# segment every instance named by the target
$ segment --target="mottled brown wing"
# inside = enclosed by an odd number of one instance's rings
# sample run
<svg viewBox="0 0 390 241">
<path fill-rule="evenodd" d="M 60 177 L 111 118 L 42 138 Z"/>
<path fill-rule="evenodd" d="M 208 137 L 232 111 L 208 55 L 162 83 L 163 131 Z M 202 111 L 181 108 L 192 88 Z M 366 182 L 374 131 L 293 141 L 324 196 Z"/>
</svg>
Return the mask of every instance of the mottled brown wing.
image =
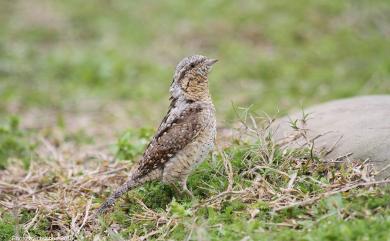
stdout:
<svg viewBox="0 0 390 241">
<path fill-rule="evenodd" d="M 187 145 L 193 141 L 193 140 L 204 127 L 199 119 L 202 108 L 194 106 L 195 107 L 190 107 L 184 110 L 182 114 L 154 136 L 147 148 L 138 166 L 138 175 L 143 176 L 153 170 L 159 168 L 163 168 L 166 162 L 179 151 L 183 149 Z"/>
</svg>

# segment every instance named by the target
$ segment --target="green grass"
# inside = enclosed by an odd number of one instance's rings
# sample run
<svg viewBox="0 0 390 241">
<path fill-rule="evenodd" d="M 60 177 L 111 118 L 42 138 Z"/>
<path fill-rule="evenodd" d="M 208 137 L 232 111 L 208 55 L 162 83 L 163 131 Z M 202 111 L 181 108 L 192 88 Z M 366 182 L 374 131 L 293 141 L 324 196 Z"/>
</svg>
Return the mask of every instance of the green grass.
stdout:
<svg viewBox="0 0 390 241">
<path fill-rule="evenodd" d="M 390 193 L 388 188 L 356 189 L 323 198 L 313 204 L 298 206 L 277 211 L 272 211 L 279 198 L 289 194 L 283 191 L 291 179 L 282 173 L 292 174 L 296 171 L 298 177 L 295 182 L 292 194 L 297 201 L 323 194 L 333 186 L 344 185 L 357 180 L 355 169 L 360 167 L 346 163 L 339 166 L 323 163 L 315 157 L 311 156 L 310 150 L 305 148 L 283 152 L 265 143 L 247 143 L 238 141 L 234 145 L 214 154 L 211 159 L 200 165 L 188 180 L 188 185 L 195 195 L 195 200 L 178 193 L 170 186 L 155 182 L 148 183 L 130 192 L 118 202 L 112 212 L 100 219 L 100 225 L 89 228 L 82 232 L 80 237 L 91 238 L 91 233 L 114 240 L 116 236 L 125 238 L 143 236 L 155 232 L 150 239 L 198 240 L 206 236 L 210 240 L 240 240 L 244 238 L 251 240 L 388 240 L 390 236 L 388 230 L 390 223 Z M 34 219 L 35 212 L 22 207 L 17 215 L 5 210 L 0 210 L 0 232 L 3 239 L 7 240 L 16 233 L 26 235 L 26 230 L 22 227 Z M 30 237 L 49 237 L 58 229 L 57 222 L 53 222 L 52 215 L 62 212 L 60 204 L 59 210 L 46 210 L 50 215 L 41 214 L 28 231 Z M 142 145 L 142 136 L 148 135 L 146 130 L 138 131 L 127 131 L 120 137 L 116 147 L 116 157 L 120 157 L 119 153 L 126 153 L 132 157 Z M 224 192 L 229 187 L 229 176 L 225 161 L 230 162 L 233 181 L 233 191 L 253 190 L 239 195 L 228 195 L 224 198 L 215 198 L 218 194 Z M 61 173 L 54 170 L 38 182 L 43 187 L 61 184 Z M 75 203 L 86 202 L 91 194 L 80 189 L 73 198 L 80 200 Z M 107 190 L 101 194 L 95 193 L 94 205 L 101 203 L 112 190 Z M 70 225 L 71 217 L 64 214 L 59 222 L 63 225 Z M 78 185 L 72 187 L 71 177 L 66 177 L 65 185 L 70 189 L 77 189 Z M 51 200 L 56 198 L 55 192 L 47 192 Z M 258 192 L 261 197 L 251 196 L 252 192 Z M 116 234 L 109 230 L 113 227 L 120 232 Z M 264 182 L 255 181 L 259 175 Z M 91 182 L 97 182 L 92 177 L 87 177 Z M 78 173 L 75 177 L 82 177 L 83 173 Z M 82 205 L 78 212 L 85 211 Z M 44 163 L 39 168 L 45 168 Z M 49 174 L 54 175 L 51 179 Z M 273 157 L 269 155 L 272 151 Z"/>
<path fill-rule="evenodd" d="M 11 214 L 5 213 L 7 214 L 5 214 L 1 216 L 0 225 L 0 240 L 10 240 L 11 238 L 15 233 L 15 227 L 16 229 L 14 218 Z"/>
<path fill-rule="evenodd" d="M 53 150 L 65 155 L 69 163 L 87 163 L 79 171 L 80 177 L 92 165 L 100 165 L 107 156 L 118 162 L 135 160 L 140 156 L 154 129 L 166 111 L 168 104 L 168 89 L 175 66 L 182 57 L 197 53 L 220 59 L 210 76 L 211 93 L 216 106 L 219 126 L 230 126 L 238 120 L 233 106 L 250 106 L 255 113 L 283 114 L 295 109 L 333 99 L 358 95 L 390 93 L 390 47 L 389 43 L 390 5 L 387 0 L 352 0 L 244 1 L 185 1 L 173 0 L 151 1 L 98 0 L 80 5 L 80 1 L 51 1 L 22 0 L 0 2 L 0 172 L 18 175 L 23 172 L 36 171 L 38 166 L 54 160 Z M 135 198 L 141 199 L 154 213 L 179 221 L 177 227 L 161 224 L 158 235 L 167 234 L 166 238 L 182 240 L 190 236 L 194 240 L 208 237 L 212 240 L 239 240 L 247 237 L 251 240 L 390 240 L 388 233 L 390 226 L 389 192 L 376 188 L 339 194 L 304 207 L 294 208 L 275 213 L 271 211 L 271 199 L 246 202 L 239 199 L 229 200 L 216 207 L 202 207 L 195 211 L 193 207 L 228 188 L 222 153 L 218 151 L 189 178 L 189 185 L 197 198 L 197 202 L 176 194 L 171 186 L 152 182 L 132 192 L 117 205 L 112 215 L 102 220 L 108 227 L 113 223 L 119 225 L 121 236 L 144 235 L 157 227 L 154 219 L 134 222 L 134 215 L 145 212 Z M 299 181 L 296 186 L 301 196 L 318 194 L 324 191 L 317 182 L 330 182 L 324 174 L 329 167 L 317 165 L 312 171 L 313 161 L 307 150 L 298 150 L 290 154 L 298 160 L 305 160 L 297 170 L 284 169 L 285 153 L 276 150 L 271 167 L 288 172 L 297 171 L 300 176 L 311 176 L 314 180 Z M 248 144 L 237 141 L 224 151 L 232 165 L 235 175 L 233 184 L 244 188 L 251 185 L 252 179 L 240 175 L 262 159 L 258 152 L 251 152 Z M 35 211 L 22 209 L 19 216 L 0 208 L 0 240 L 7 240 L 35 217 Z M 41 218 L 29 230 L 30 235 L 44 237 L 59 229 L 50 218 Z M 65 174 L 49 172 L 38 188 L 70 181 Z M 259 173 L 276 187 L 284 187 L 289 180 L 269 170 L 263 170 Z M 92 194 L 96 205 L 112 190 L 108 189 L 100 194 L 89 193 L 76 197 L 85 202 Z M 81 156 L 90 154 L 91 150 L 107 154 L 95 159 Z M 102 223 L 96 230 L 103 236 L 107 236 L 107 229 Z M 62 221 L 70 226 L 70 216 L 64 215 Z M 67 156 L 72 150 L 81 155 Z M 259 210 L 255 217 L 251 217 L 252 210 Z"/>
<path fill-rule="evenodd" d="M 0 126 L 0 169 L 5 169 L 8 164 L 9 160 L 18 159 L 22 161 L 24 168 L 28 168 L 30 164 L 30 160 L 32 159 L 34 146 L 33 141 L 29 139 L 30 135 L 27 131 L 23 131 L 19 129 L 19 120 L 16 116 L 9 117 L 8 123 Z"/>
<path fill-rule="evenodd" d="M 390 224 L 390 196 L 388 188 L 378 188 L 370 190 L 354 190 L 337 194 L 320 200 L 312 205 L 290 208 L 281 211 L 273 212 L 271 203 L 277 199 L 278 195 L 269 198 L 253 199 L 228 198 L 215 205 L 210 201 L 204 205 L 204 201 L 224 191 L 228 186 L 228 180 L 221 155 L 217 155 L 211 160 L 202 164 L 190 177 L 187 184 L 197 198 L 193 201 L 186 196 L 179 195 L 169 186 L 155 182 L 149 183 L 128 194 L 126 198 L 118 204 L 111 215 L 107 215 L 104 220 L 108 224 L 116 224 L 122 228 L 120 234 L 126 237 L 137 235 L 141 236 L 146 235 L 153 230 L 158 231 L 152 238 L 163 238 L 177 240 L 200 240 L 206 235 L 209 240 L 240 240 L 244 238 L 251 240 L 389 240 L 390 236 L 387 230 Z M 268 167 L 281 171 L 297 171 L 298 179 L 295 186 L 297 192 L 304 197 L 321 194 L 325 191 L 317 183 L 334 183 L 340 176 L 344 175 L 345 183 L 351 174 L 351 169 L 347 166 L 338 167 L 334 165 L 321 164 L 316 160 L 310 160 L 310 151 L 302 149 L 286 154 L 275 150 L 275 157 Z M 253 146 L 238 142 L 236 145 L 225 150 L 224 154 L 231 163 L 234 176 L 234 187 L 253 188 L 253 176 L 243 174 L 257 165 L 261 166 L 263 153 L 257 149 L 257 144 Z M 289 179 L 276 173 L 270 169 L 265 169 L 257 173 L 278 191 L 286 186 Z M 163 225 L 171 218 L 177 225 Z M 149 212 L 149 218 L 143 219 L 138 217 Z M 149 211 L 145 210 L 137 200 L 141 200 Z M 150 217 L 150 209 L 157 216 Z M 198 204 L 203 202 L 203 207 L 195 208 Z M 107 227 L 103 226 L 101 231 L 103 234 Z M 159 226 L 157 219 L 161 222 Z"/>
<path fill-rule="evenodd" d="M 160 102 L 167 99 L 167 92 L 175 64 L 184 56 L 196 53 L 201 53 L 221 60 L 211 75 L 211 88 L 220 118 L 234 118 L 230 102 L 243 106 L 254 105 L 254 109 L 274 113 L 279 109 L 284 112 L 301 104 L 306 105 L 326 100 L 362 94 L 389 93 L 390 49 L 388 42 L 389 5 L 386 0 L 365 1 L 316 1 L 302 0 L 298 2 L 284 1 L 248 1 L 244 4 L 232 1 L 200 1 L 184 3 L 177 1 L 160 1 L 156 3 L 140 1 L 101 1 L 79 8 L 76 1 L 36 3 L 32 1 L 22 1 L 18 4 L 12 3 L 2 3 L 1 40 L 0 50 L 1 110 L 6 111 L 7 103 L 14 102 L 20 103 L 22 109 L 33 107 L 62 108 L 89 98 L 102 101 L 123 100 L 134 102 L 134 111 L 139 111 L 136 106 L 145 101 Z M 166 107 L 166 100 L 159 107 Z M 40 15 L 42 8 L 48 10 Z"/>
</svg>

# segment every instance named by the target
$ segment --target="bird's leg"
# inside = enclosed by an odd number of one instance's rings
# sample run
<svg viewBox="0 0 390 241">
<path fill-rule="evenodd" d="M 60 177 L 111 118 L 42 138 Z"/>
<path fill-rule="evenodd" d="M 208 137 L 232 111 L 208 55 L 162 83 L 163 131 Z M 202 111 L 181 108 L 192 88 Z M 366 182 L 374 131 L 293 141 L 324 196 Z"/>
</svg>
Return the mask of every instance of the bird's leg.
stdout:
<svg viewBox="0 0 390 241">
<path fill-rule="evenodd" d="M 187 181 L 188 175 L 181 181 L 182 191 L 184 192 L 190 196 L 192 198 L 194 198 L 194 196 L 192 192 L 188 189 L 187 185 Z"/>
<path fill-rule="evenodd" d="M 176 194 L 180 195 L 182 192 L 177 186 L 175 183 L 171 183 L 170 186 L 171 184 L 171 188 L 172 186 Z"/>
</svg>

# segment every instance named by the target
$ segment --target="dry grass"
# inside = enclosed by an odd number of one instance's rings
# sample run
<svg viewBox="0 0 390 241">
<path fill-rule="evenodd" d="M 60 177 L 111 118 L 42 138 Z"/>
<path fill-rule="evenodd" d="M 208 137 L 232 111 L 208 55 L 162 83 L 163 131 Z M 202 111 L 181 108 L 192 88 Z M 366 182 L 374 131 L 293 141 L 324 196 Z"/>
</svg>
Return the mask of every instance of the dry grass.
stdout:
<svg viewBox="0 0 390 241">
<path fill-rule="evenodd" d="M 29 230 L 34 228 L 43 218 L 49 221 L 48 234 L 52 236 L 62 236 L 66 235 L 87 237 L 91 235 L 105 235 L 101 232 L 105 230 L 107 235 L 112 236 L 121 231 L 121 226 L 112 221 L 108 226 L 90 218 L 101 201 L 101 197 L 110 194 L 106 191 L 115 188 L 125 180 L 130 166 L 128 163 L 110 161 L 113 157 L 107 152 L 108 146 L 100 144 L 81 145 L 71 142 L 56 143 L 52 135 L 55 131 L 49 133 L 39 132 L 35 137 L 38 144 L 36 151 L 37 159 L 32 161 L 29 169 L 25 170 L 19 165 L 12 165 L 0 174 L 0 203 L 2 212 L 10 212 L 20 218 L 22 212 L 28 211 L 33 213 L 33 218 L 24 223 L 20 223 L 22 232 L 18 235 L 25 237 L 30 237 Z M 220 148 L 214 155 L 219 157 L 213 165 L 224 167 L 212 174 L 227 182 L 223 191 L 204 182 L 197 188 L 207 190 L 210 195 L 201 197 L 184 212 L 192 214 L 192 223 L 196 223 L 196 212 L 205 207 L 211 207 L 219 210 L 226 201 L 231 202 L 235 200 L 250 204 L 261 200 L 268 205 L 268 212 L 273 213 L 294 207 L 310 205 L 329 196 L 361 187 L 369 187 L 390 182 L 390 181 L 374 181 L 375 172 L 369 163 L 355 161 L 324 162 L 316 159 L 311 148 L 304 147 L 293 151 L 284 150 L 278 153 L 278 146 L 269 139 L 267 128 L 256 127 L 258 120 L 248 115 L 241 122 L 239 139 L 230 144 L 246 150 L 240 161 L 244 168 L 239 169 L 232 162 L 232 157 L 227 150 Z M 154 223 L 154 228 L 141 232 L 135 232 L 132 238 L 135 240 L 153 237 L 161 240 L 168 236 L 179 224 L 183 224 L 183 217 L 171 211 L 178 202 L 174 201 L 163 210 L 155 210 L 145 205 L 139 197 L 129 197 L 141 207 L 141 211 L 131 214 L 132 222 L 142 222 L 146 221 Z M 296 183 L 301 183 L 317 184 L 317 189 L 306 192 Z M 247 212 L 253 220 L 262 210 L 248 207 Z M 190 237 L 195 226 L 188 225 L 188 236 Z M 294 226 L 294 223 L 280 223 L 276 225 Z M 226 137 L 223 145 L 230 141 L 233 137 Z M 246 139 L 253 142 L 248 145 L 241 141 Z M 316 178 L 315 175 L 322 175 L 325 181 Z"/>
</svg>

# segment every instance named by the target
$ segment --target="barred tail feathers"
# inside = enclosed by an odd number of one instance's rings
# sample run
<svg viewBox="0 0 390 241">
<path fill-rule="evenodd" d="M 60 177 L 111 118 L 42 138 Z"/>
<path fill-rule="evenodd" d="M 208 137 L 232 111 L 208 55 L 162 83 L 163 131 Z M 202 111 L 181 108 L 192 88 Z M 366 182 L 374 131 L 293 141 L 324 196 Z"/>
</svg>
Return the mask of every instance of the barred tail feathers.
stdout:
<svg viewBox="0 0 390 241">
<path fill-rule="evenodd" d="M 133 178 L 132 178 L 127 181 L 114 192 L 99 208 L 97 211 L 97 214 L 100 215 L 104 213 L 105 213 L 106 210 L 113 206 L 118 198 L 119 198 L 127 192 L 135 188 L 141 184 L 141 182 L 135 182 Z"/>
</svg>

